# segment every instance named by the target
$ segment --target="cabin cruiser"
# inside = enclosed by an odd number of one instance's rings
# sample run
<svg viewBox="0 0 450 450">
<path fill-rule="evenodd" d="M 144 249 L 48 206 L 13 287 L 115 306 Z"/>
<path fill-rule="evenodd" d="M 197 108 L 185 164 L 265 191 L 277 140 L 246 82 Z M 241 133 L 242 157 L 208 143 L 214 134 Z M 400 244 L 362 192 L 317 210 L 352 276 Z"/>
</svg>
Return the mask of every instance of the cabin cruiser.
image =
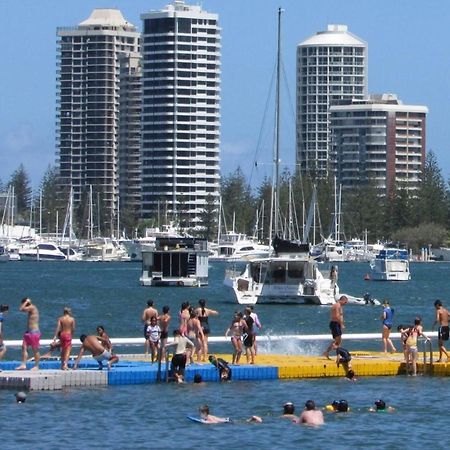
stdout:
<svg viewBox="0 0 450 450">
<path fill-rule="evenodd" d="M 95 238 L 87 243 L 84 248 L 85 252 L 84 260 L 87 261 L 107 262 L 118 261 L 124 261 L 128 259 L 127 253 L 125 249 L 114 239 L 102 238 Z"/>
<path fill-rule="evenodd" d="M 265 302 L 274 303 L 284 303 L 288 302 L 325 305 L 333 304 L 339 296 L 339 288 L 329 277 L 324 275 L 319 269 L 318 264 L 309 254 L 309 244 L 298 244 L 275 237 L 273 243 L 275 253 L 272 257 L 256 259 L 248 262 L 243 272 L 239 273 L 227 271 L 224 284 L 232 289 L 238 304 L 253 304 Z"/>
<path fill-rule="evenodd" d="M 219 243 L 215 245 L 211 245 L 210 261 L 225 261 L 232 262 L 268 257 L 270 246 L 260 244 L 249 238 L 245 234 L 232 232 L 229 232 L 220 236 Z"/>
<path fill-rule="evenodd" d="M 56 244 L 49 242 L 42 242 L 32 247 L 27 248 L 23 248 L 19 250 L 20 259 L 23 261 L 57 261 L 66 260 L 66 255 L 60 250 Z"/>
<path fill-rule="evenodd" d="M 407 281 L 411 279 L 409 267 L 409 257 L 408 250 L 388 247 L 389 248 L 382 249 L 370 263 L 370 279 L 380 281 Z"/>
</svg>

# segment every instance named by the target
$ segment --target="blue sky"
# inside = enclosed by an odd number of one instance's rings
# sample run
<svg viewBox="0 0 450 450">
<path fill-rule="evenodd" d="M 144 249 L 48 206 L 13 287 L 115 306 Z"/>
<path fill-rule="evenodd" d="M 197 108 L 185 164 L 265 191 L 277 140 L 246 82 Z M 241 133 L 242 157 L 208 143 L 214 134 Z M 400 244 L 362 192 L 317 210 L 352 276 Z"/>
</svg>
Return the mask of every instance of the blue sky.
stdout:
<svg viewBox="0 0 450 450">
<path fill-rule="evenodd" d="M 282 51 L 287 83 L 283 96 L 283 133 L 281 145 L 282 164 L 292 170 L 295 156 L 294 114 L 292 109 L 295 105 L 295 54 L 297 44 L 332 23 L 346 24 L 352 32 L 369 43 L 369 93 L 395 92 L 404 103 L 428 106 L 427 135 L 427 149 L 435 151 L 445 179 L 450 178 L 449 125 L 450 59 L 448 25 L 450 21 L 450 2 L 443 0 L 317 0 L 310 2 L 295 0 L 204 0 L 190 3 L 201 4 L 205 10 L 219 14 L 219 20 L 222 31 L 222 174 L 227 174 L 240 166 L 247 175 L 251 173 L 254 161 L 258 160 L 258 169 L 252 173 L 252 183 L 256 184 L 270 172 L 273 106 L 267 107 L 276 54 L 276 18 L 278 6 L 284 7 L 282 39 Z M 22 161 L 36 187 L 45 171 L 55 161 L 55 128 L 56 28 L 60 26 L 74 26 L 89 16 L 95 7 L 117 7 L 128 20 L 141 28 L 140 14 L 167 5 L 167 0 L 105 0 L 38 0 L 0 0 L 2 56 L 0 79 L 0 179 L 5 182 Z M 261 124 L 266 113 L 265 126 Z"/>
</svg>

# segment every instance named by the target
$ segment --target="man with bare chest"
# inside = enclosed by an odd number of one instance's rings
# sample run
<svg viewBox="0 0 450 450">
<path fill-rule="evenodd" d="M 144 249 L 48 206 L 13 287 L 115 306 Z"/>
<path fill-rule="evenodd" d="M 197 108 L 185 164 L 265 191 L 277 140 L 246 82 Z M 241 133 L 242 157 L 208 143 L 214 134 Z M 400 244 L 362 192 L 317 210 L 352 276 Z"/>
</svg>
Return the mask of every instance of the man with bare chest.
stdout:
<svg viewBox="0 0 450 450">
<path fill-rule="evenodd" d="M 324 353 L 324 356 L 330 360 L 329 353 L 333 348 L 341 347 L 342 337 L 342 331 L 345 327 L 344 322 L 343 307 L 348 301 L 347 297 L 343 294 L 338 301 L 332 305 L 331 310 L 331 318 L 329 326 L 334 340 L 328 347 Z"/>
<path fill-rule="evenodd" d="M 26 370 L 26 362 L 28 358 L 28 347 L 31 347 L 34 354 L 34 360 L 35 366 L 32 370 L 38 370 L 40 357 L 39 350 L 40 340 L 41 334 L 39 328 L 39 312 L 37 307 L 32 302 L 30 298 L 24 298 L 21 302 L 19 310 L 28 314 L 27 325 L 27 330 L 23 336 L 22 351 L 22 363 L 16 370 Z"/>
<path fill-rule="evenodd" d="M 72 344 L 72 336 L 75 329 L 75 320 L 72 316 L 72 312 L 69 307 L 65 307 L 63 311 L 63 315 L 58 320 L 57 326 L 54 335 L 53 342 L 56 342 L 59 336 L 59 338 L 61 349 L 61 370 L 68 370 L 68 362 L 70 355 Z"/>
<path fill-rule="evenodd" d="M 160 335 L 161 343 L 161 360 L 164 361 L 166 360 L 166 350 L 165 346 L 167 343 L 169 330 L 169 326 L 171 318 L 169 314 L 169 310 L 170 310 L 169 306 L 164 306 L 162 312 L 164 313 L 158 317 L 160 329 L 161 329 L 161 337 Z"/>
<path fill-rule="evenodd" d="M 441 300 L 436 300 L 434 304 L 436 311 L 436 316 L 435 321 L 433 324 L 433 329 L 436 324 L 439 323 L 438 334 L 439 356 L 438 362 L 442 362 L 443 354 L 448 359 L 448 354 L 445 348 L 444 342 L 449 340 L 449 313 L 447 309 L 442 304 Z"/>
</svg>

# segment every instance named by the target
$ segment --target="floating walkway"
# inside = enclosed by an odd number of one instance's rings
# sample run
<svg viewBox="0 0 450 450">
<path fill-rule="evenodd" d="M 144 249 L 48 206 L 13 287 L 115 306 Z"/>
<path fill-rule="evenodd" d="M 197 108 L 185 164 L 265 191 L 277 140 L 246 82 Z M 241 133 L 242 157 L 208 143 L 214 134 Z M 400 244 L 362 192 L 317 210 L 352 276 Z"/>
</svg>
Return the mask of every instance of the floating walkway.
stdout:
<svg viewBox="0 0 450 450">
<path fill-rule="evenodd" d="M 166 381 L 168 367 L 164 362 L 159 372 L 157 363 L 152 363 L 142 355 L 120 355 L 120 361 L 110 370 L 99 370 L 96 361 L 91 358 L 85 358 L 80 362 L 78 370 L 60 371 L 60 361 L 48 360 L 41 362 L 39 371 L 29 370 L 19 371 L 13 370 L 21 364 L 17 361 L 0 361 L 0 389 L 39 390 L 58 390 L 70 387 L 147 384 Z M 245 355 L 241 365 L 231 365 L 233 381 L 246 380 L 266 380 L 343 377 L 345 372 L 342 366 L 338 368 L 334 360 L 329 360 L 322 356 L 275 355 L 264 354 L 257 356 L 255 365 L 245 364 Z M 389 354 L 370 352 L 352 352 L 352 367 L 357 377 L 372 376 L 392 376 L 407 374 L 402 353 Z M 186 382 L 192 382 L 196 374 L 200 374 L 204 382 L 219 382 L 219 373 L 211 363 L 189 365 L 186 369 L 185 378 Z M 450 376 L 450 363 L 430 363 L 430 358 L 418 363 L 418 372 L 422 374 L 442 376 Z M 221 357 L 227 361 L 231 361 L 231 355 L 215 355 Z M 32 362 L 27 368 L 33 368 Z M 434 353 L 433 358 L 438 356 Z"/>
</svg>

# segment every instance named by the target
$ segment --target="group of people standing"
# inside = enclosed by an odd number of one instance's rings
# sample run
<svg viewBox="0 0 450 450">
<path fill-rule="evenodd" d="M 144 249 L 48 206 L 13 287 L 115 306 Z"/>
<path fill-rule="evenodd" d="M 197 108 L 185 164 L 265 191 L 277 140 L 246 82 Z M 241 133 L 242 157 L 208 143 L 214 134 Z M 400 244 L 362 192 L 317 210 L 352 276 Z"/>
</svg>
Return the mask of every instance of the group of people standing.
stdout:
<svg viewBox="0 0 450 450">
<path fill-rule="evenodd" d="M 333 339 L 323 354 L 326 358 L 330 359 L 329 353 L 335 349 L 337 356 L 336 364 L 342 363 L 346 372 L 346 376 L 351 379 L 355 376 L 350 364 L 351 356 L 347 350 L 342 348 L 342 335 L 345 328 L 343 307 L 348 301 L 346 296 L 342 295 L 336 303 L 331 306 L 331 318 L 329 326 Z M 431 340 L 423 333 L 422 321 L 420 317 L 416 317 L 414 321 L 414 325 L 400 325 L 396 328 L 400 334 L 407 370 L 413 376 L 417 375 L 418 345 L 418 338 L 423 337 L 427 343 Z M 432 329 L 439 323 L 438 334 L 439 356 L 438 362 L 443 362 L 444 354 L 448 361 L 448 354 L 444 343 L 449 340 L 449 323 L 450 313 L 443 305 L 442 300 L 436 300 L 434 303 L 436 314 Z M 394 309 L 391 306 L 388 300 L 383 300 L 383 310 L 381 315 L 383 351 L 387 353 L 389 348 L 393 353 L 398 352 L 390 337 L 391 330 L 393 326 Z"/>
<path fill-rule="evenodd" d="M 40 360 L 51 356 L 52 352 L 59 349 L 61 354 L 61 370 L 68 370 L 68 364 L 70 357 L 72 346 L 72 340 L 76 326 L 76 322 L 69 307 L 64 307 L 62 316 L 57 319 L 57 323 L 53 338 L 48 352 L 41 356 L 40 351 L 40 342 L 41 334 L 39 326 L 39 310 L 28 296 L 21 301 L 19 311 L 27 314 L 27 325 L 26 330 L 23 336 L 22 347 L 22 359 L 21 363 L 15 370 L 26 370 L 29 359 L 28 349 L 31 348 L 33 355 L 34 367 L 30 370 L 35 370 L 39 369 Z M 103 362 L 106 361 L 109 367 L 114 363 L 118 361 L 118 357 L 112 354 L 112 344 L 102 325 L 97 326 L 97 335 L 86 335 L 84 334 L 80 336 L 81 346 L 79 353 L 72 368 L 77 369 L 79 362 L 85 351 L 89 351 L 98 362 L 99 368 L 103 368 Z M 6 347 L 3 340 L 3 331 L 2 327 L 5 315 L 9 310 L 9 305 L 0 305 L 0 358 L 2 358 L 6 352 Z"/>
<path fill-rule="evenodd" d="M 208 338 L 211 331 L 209 317 L 219 315 L 218 311 L 207 307 L 205 299 L 200 299 L 197 307 L 191 306 L 188 301 L 182 303 L 178 315 L 178 326 L 174 332 L 174 339 L 172 343 L 167 343 L 170 322 L 171 318 L 168 305 L 163 307 L 163 314 L 159 315 L 152 299 L 148 301 L 142 315 L 145 343 L 144 352 L 147 357 L 151 353 L 152 362 L 160 361 L 165 362 L 167 358 L 167 347 L 175 347 L 172 362 L 172 369 L 176 381 L 182 382 L 184 377 L 184 371 L 187 364 L 194 363 L 194 357 L 198 363 L 207 362 L 208 348 Z M 224 336 L 230 336 L 233 349 L 232 363 L 238 365 L 245 346 L 247 363 L 254 364 L 257 351 L 256 337 L 257 333 L 262 327 L 260 320 L 252 307 L 247 307 L 244 312 L 235 312 L 232 321 Z"/>
<path fill-rule="evenodd" d="M 142 315 L 142 320 L 144 324 L 144 333 L 145 343 L 144 352 L 147 357 L 151 351 L 151 362 L 167 362 L 167 349 L 172 346 L 175 348 L 172 360 L 172 373 L 177 382 L 183 382 L 185 368 L 188 363 L 194 363 L 194 356 L 198 363 L 205 362 L 208 354 L 208 339 L 210 331 L 209 317 L 220 314 L 215 310 L 208 308 L 204 299 L 200 299 L 197 307 L 191 306 L 189 302 L 182 302 L 178 316 L 178 325 L 173 334 L 174 338 L 172 343 L 167 343 L 171 317 L 169 313 L 170 308 L 164 305 L 162 315 L 159 315 L 152 299 L 148 301 Z"/>
<path fill-rule="evenodd" d="M 231 335 L 231 342 L 233 347 L 232 364 L 239 364 L 241 356 L 243 352 L 243 347 L 245 348 L 247 363 L 250 364 L 254 364 L 257 353 L 257 348 L 256 337 L 258 332 L 262 327 L 261 323 L 257 314 L 254 312 L 253 307 L 246 307 L 244 313 L 240 312 L 235 312 L 231 324 L 225 333 L 225 337 Z"/>
</svg>

